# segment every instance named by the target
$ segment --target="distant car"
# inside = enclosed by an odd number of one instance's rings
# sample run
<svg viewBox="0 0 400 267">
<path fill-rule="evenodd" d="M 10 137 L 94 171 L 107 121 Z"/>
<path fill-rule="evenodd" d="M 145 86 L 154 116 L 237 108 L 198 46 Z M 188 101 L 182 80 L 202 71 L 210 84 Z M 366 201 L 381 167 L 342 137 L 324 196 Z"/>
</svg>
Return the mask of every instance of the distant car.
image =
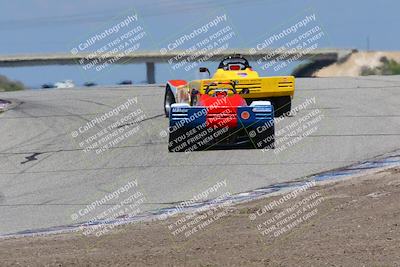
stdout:
<svg viewBox="0 0 400 267">
<path fill-rule="evenodd" d="M 41 88 L 45 89 L 48 88 L 55 88 L 55 85 L 50 83 L 45 83 L 47 84 L 43 84 L 42 83 Z"/>
<path fill-rule="evenodd" d="M 11 102 L 6 100 L 1 100 L 0 98 L 0 111 L 4 111 L 4 108 L 5 110 L 10 103 L 11 105 Z"/>
<path fill-rule="evenodd" d="M 168 148 L 170 152 L 185 152 L 205 150 L 212 148 L 224 148 L 236 147 L 266 149 L 274 149 L 275 145 L 274 116 L 274 108 L 270 101 L 254 101 L 248 106 L 242 95 L 237 92 L 235 88 L 235 81 L 229 82 L 213 82 L 207 85 L 203 93 L 197 91 L 193 93 L 191 106 L 187 103 L 175 103 L 171 105 L 171 111 L 169 115 L 169 139 Z"/>
<path fill-rule="evenodd" d="M 133 84 L 132 80 L 124 80 L 118 83 L 120 85 L 129 85 Z"/>
<path fill-rule="evenodd" d="M 72 80 L 64 80 L 66 81 L 58 82 L 54 84 L 55 88 L 71 88 L 75 87 L 75 85 Z"/>
<path fill-rule="evenodd" d="M 89 87 L 95 86 L 98 85 L 94 82 L 86 82 L 85 81 L 84 86 Z"/>
</svg>

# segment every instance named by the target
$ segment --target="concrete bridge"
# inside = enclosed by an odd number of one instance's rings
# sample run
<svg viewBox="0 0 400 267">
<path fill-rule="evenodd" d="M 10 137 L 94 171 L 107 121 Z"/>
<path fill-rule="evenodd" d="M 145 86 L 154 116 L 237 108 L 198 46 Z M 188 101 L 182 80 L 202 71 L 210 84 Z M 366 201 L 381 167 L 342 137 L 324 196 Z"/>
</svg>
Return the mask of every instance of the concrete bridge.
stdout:
<svg viewBox="0 0 400 267">
<path fill-rule="evenodd" d="M 332 63 L 341 60 L 351 54 L 355 50 L 349 49 L 317 49 L 305 52 L 297 52 L 283 51 L 277 52 L 272 49 L 267 49 L 250 52 L 250 49 L 238 49 L 234 50 L 226 50 L 212 55 L 207 61 L 217 61 L 226 56 L 236 53 L 241 54 L 251 60 L 257 60 L 266 57 L 270 60 L 279 60 L 283 57 L 288 58 L 295 58 L 299 60 L 310 60 L 316 62 L 327 62 Z M 91 53 L 80 53 L 76 54 L 68 53 L 45 53 L 41 54 L 0 55 L 0 67 L 15 67 L 28 66 L 51 65 L 67 65 L 80 64 L 80 61 L 88 58 Z M 167 63 L 169 59 L 182 55 L 183 51 L 174 51 L 163 53 L 156 51 L 137 51 L 125 54 L 112 64 L 127 64 L 146 63 L 147 82 L 151 84 L 155 83 L 155 63 Z M 103 61 L 115 59 L 116 54 L 101 54 L 96 56 Z M 91 60 L 96 59 L 96 57 L 92 57 Z"/>
</svg>

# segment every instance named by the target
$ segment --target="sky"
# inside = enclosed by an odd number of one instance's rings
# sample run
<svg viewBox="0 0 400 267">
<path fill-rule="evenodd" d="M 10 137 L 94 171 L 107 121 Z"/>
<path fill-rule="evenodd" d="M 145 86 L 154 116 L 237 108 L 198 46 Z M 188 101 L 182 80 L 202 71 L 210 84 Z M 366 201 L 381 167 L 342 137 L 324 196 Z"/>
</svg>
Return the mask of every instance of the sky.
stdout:
<svg viewBox="0 0 400 267">
<path fill-rule="evenodd" d="M 316 18 L 314 24 L 320 27 L 325 35 L 318 42 L 318 48 L 353 48 L 361 50 L 399 50 L 400 38 L 398 31 L 400 24 L 398 13 L 400 9 L 400 1 L 392 0 L 372 1 L 368 0 L 338 1 L 318 0 L 250 0 L 246 1 L 230 0 L 137 0 L 133 1 L 119 0 L 108 1 L 104 0 L 20 0 L 14 1 L 0 0 L 0 55 L 42 53 L 67 52 L 92 36 L 122 21 L 127 15 L 135 13 L 139 16 L 139 21 L 134 25 L 140 25 L 146 33 L 146 37 L 141 40 L 139 50 L 160 50 L 184 34 L 189 33 L 220 15 L 226 14 L 229 19 L 226 23 L 234 32 L 234 38 L 229 39 L 229 48 L 245 48 L 254 47 L 266 38 L 295 24 L 307 16 L 315 14 Z M 145 81 L 145 69 L 143 65 L 115 65 L 100 73 L 88 71 L 78 65 L 63 66 L 9 68 L 0 68 L 0 73 L 33 86 L 65 79 L 72 79 L 80 83 L 91 80 L 100 83 L 114 83 L 128 78 L 136 83 Z M 156 69 L 156 81 L 162 83 L 168 79 L 180 76 L 194 77 L 192 71 L 174 70 L 170 64 L 157 64 Z M 198 36 L 178 48 L 186 49 L 202 39 Z M 106 39 L 84 52 L 93 51 L 113 39 Z M 288 67 L 275 74 L 288 74 L 293 67 Z M 278 46 L 289 40 L 289 37 L 272 45 Z M 215 68 L 215 63 L 205 63 L 206 67 Z M 262 72 L 261 65 L 256 63 L 256 69 Z"/>
</svg>

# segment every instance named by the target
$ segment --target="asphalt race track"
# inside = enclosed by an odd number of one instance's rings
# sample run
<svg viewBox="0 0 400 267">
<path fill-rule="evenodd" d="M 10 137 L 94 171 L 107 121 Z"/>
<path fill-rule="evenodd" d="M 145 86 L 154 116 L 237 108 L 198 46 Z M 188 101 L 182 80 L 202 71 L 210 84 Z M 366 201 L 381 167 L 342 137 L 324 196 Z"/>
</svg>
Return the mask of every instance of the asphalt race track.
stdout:
<svg viewBox="0 0 400 267">
<path fill-rule="evenodd" d="M 163 115 L 162 105 L 164 92 L 162 86 L 141 86 L 106 88 L 102 87 L 88 88 L 33 90 L 0 94 L 0 98 L 16 101 L 16 107 L 0 115 L 0 235 L 26 230 L 70 224 L 74 222 L 91 220 L 90 215 L 80 216 L 73 221 L 71 216 L 95 201 L 136 179 L 140 190 L 146 197 L 146 202 L 139 208 L 142 212 L 172 205 L 177 202 L 189 199 L 217 183 L 226 180 L 224 191 L 234 194 L 280 182 L 292 180 L 322 171 L 349 165 L 400 148 L 400 76 L 382 77 L 371 76 L 363 78 L 341 78 L 297 79 L 296 92 L 293 107 L 306 103 L 315 97 L 315 104 L 309 104 L 294 116 L 286 118 L 277 124 L 276 132 L 290 126 L 295 131 L 295 122 L 312 112 L 323 117 L 301 133 L 312 129 L 310 134 L 299 141 L 299 133 L 283 132 L 277 137 L 284 144 L 292 144 L 282 151 L 266 150 L 216 150 L 188 153 L 167 153 L 168 140 L 163 134 L 169 122 Z M 140 109 L 145 117 L 137 126 L 139 130 L 100 155 L 92 151 L 84 152 L 79 143 L 102 129 L 98 124 L 90 130 L 90 134 L 86 133 L 74 138 L 70 134 L 83 125 L 135 97 L 138 102 L 130 107 L 132 111 Z M 107 119 L 103 125 L 108 125 L 129 113 L 124 113 Z M 113 200 L 104 204 L 109 206 L 117 203 Z"/>
</svg>

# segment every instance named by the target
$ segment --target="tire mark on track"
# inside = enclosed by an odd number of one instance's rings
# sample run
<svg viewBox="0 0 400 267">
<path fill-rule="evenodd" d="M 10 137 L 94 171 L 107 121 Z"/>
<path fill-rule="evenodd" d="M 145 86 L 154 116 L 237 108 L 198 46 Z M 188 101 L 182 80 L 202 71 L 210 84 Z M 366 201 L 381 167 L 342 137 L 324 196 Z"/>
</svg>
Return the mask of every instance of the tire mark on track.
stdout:
<svg viewBox="0 0 400 267">
<path fill-rule="evenodd" d="M 36 153 L 33 153 L 32 155 L 25 157 L 26 161 L 21 162 L 20 164 L 24 164 L 29 162 L 32 161 L 37 160 L 39 159 L 35 158 L 43 153 L 34 152 Z"/>
<path fill-rule="evenodd" d="M 98 104 L 96 105 L 105 106 L 110 108 L 114 108 L 115 107 L 107 104 L 106 104 L 90 100 L 80 99 L 77 100 L 79 101 L 89 103 Z"/>
<path fill-rule="evenodd" d="M 157 114 L 159 115 L 155 115 L 151 117 L 149 117 L 140 121 L 133 123 L 135 122 L 123 124 L 117 127 L 118 128 L 119 128 L 130 125 L 134 125 L 139 124 L 146 121 L 152 120 L 157 118 L 162 117 L 165 115 L 163 114 Z"/>
</svg>

